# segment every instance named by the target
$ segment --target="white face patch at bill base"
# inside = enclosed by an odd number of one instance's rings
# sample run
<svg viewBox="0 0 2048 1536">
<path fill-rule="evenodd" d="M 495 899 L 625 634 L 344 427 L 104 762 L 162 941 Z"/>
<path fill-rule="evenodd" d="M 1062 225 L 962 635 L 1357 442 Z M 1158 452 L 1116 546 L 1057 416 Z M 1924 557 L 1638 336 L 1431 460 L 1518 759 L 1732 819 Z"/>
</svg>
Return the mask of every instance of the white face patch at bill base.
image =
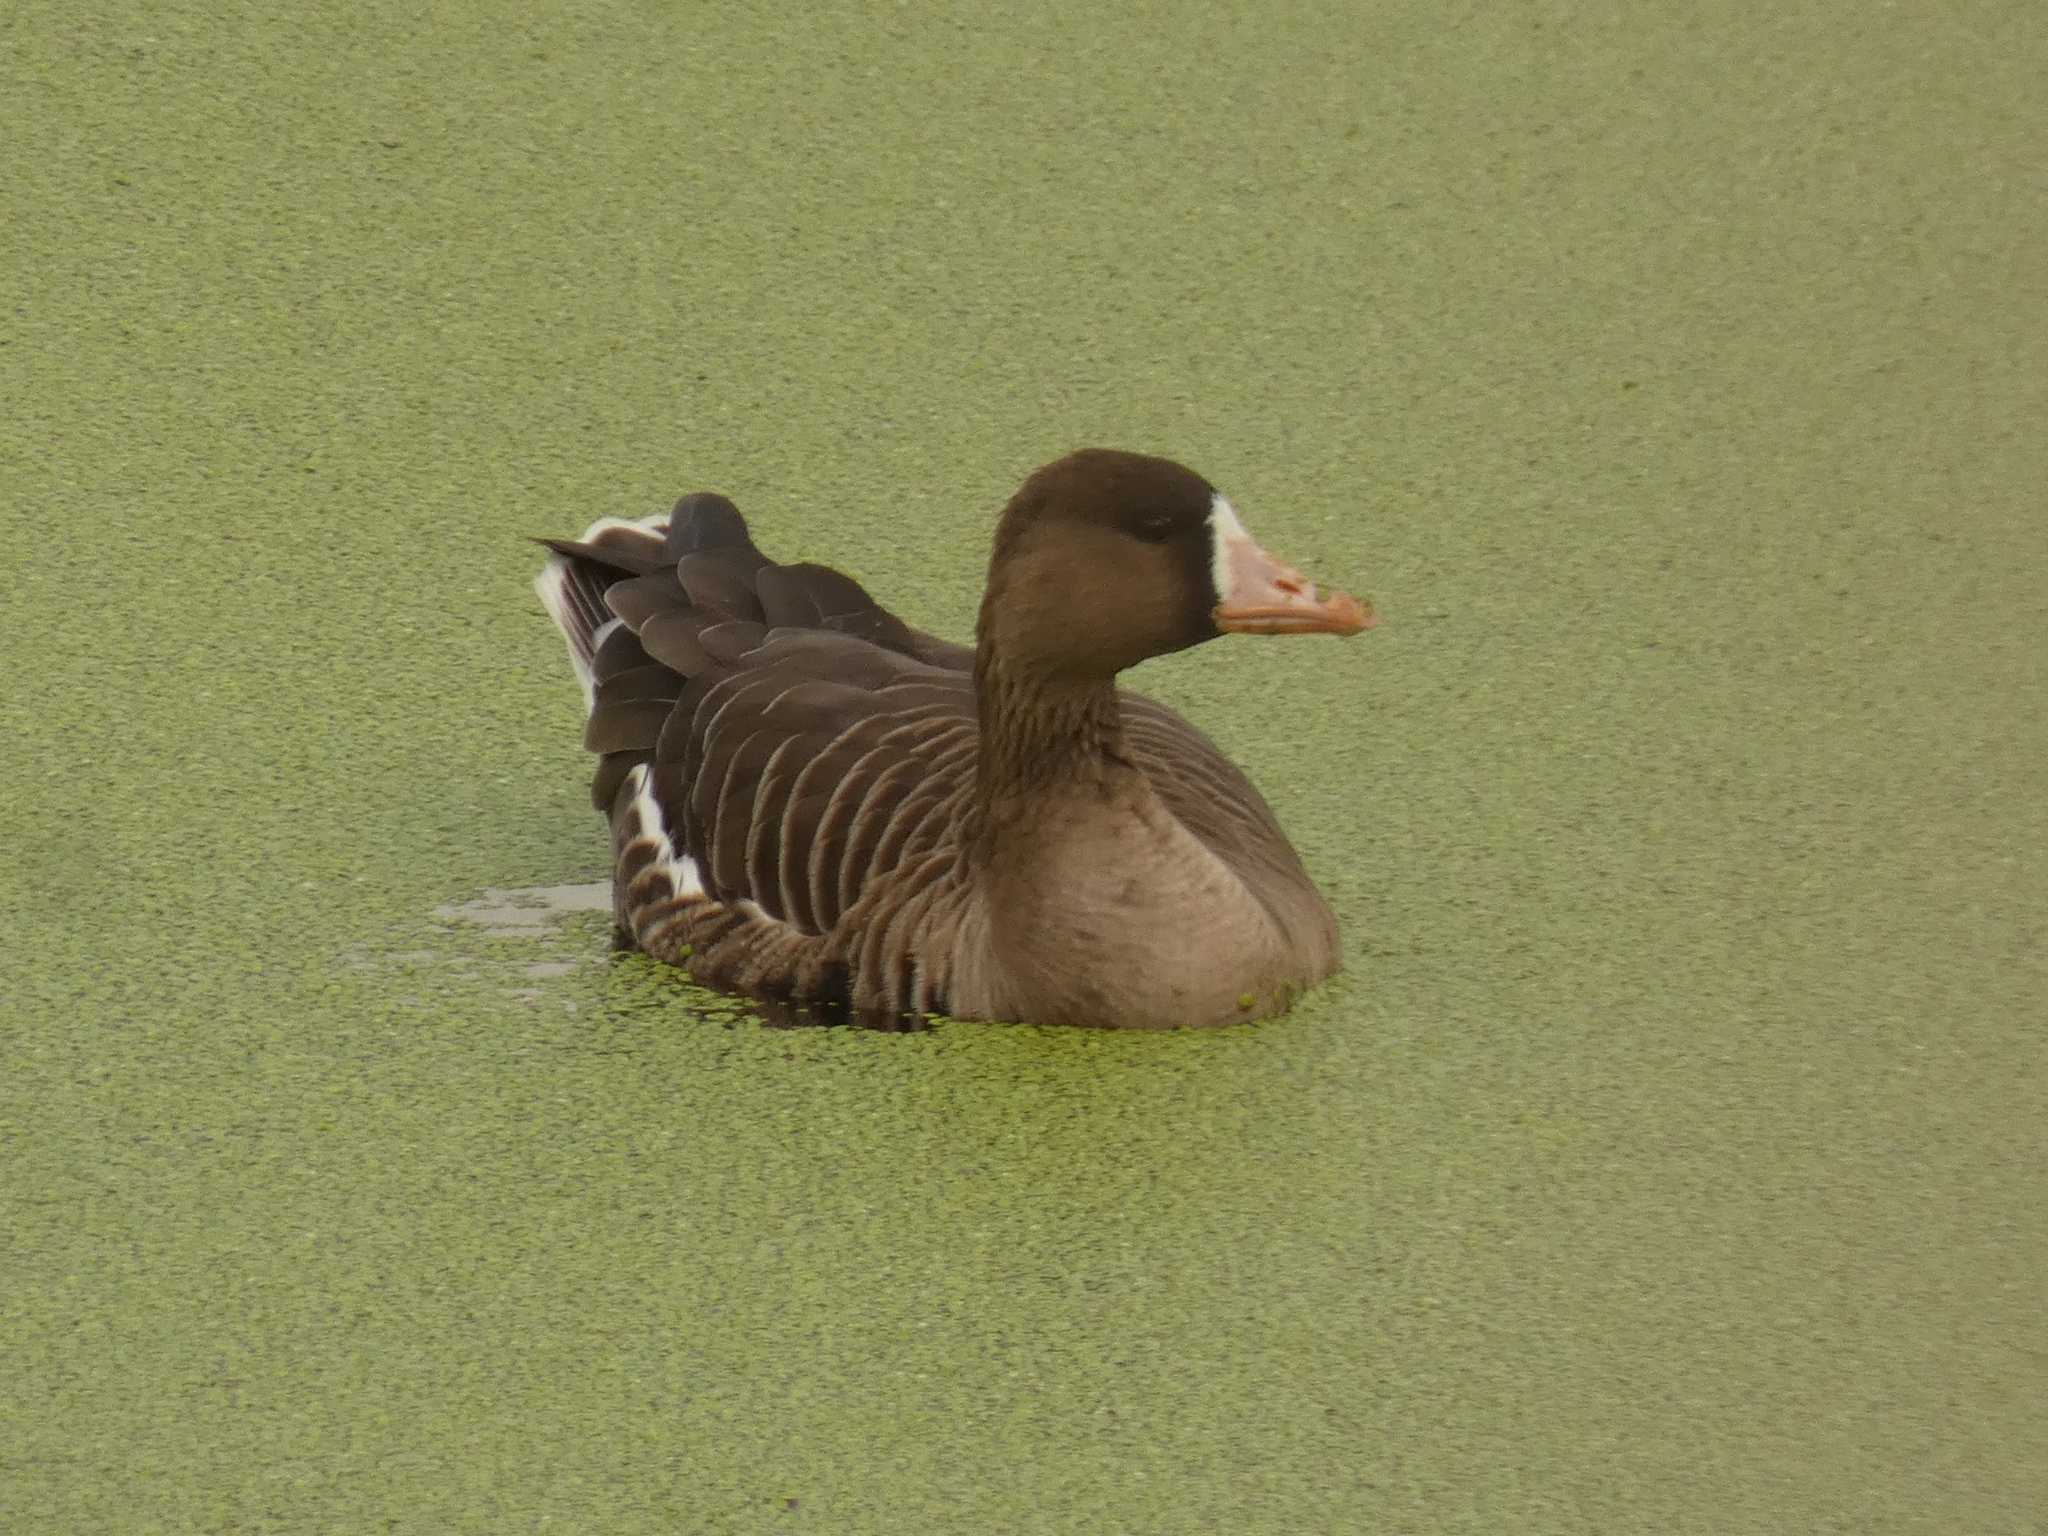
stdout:
<svg viewBox="0 0 2048 1536">
<path fill-rule="evenodd" d="M 1232 574 L 1232 549 L 1234 545 L 1246 545 L 1252 542 L 1229 500 L 1220 492 L 1214 492 L 1208 520 L 1212 539 L 1212 583 L 1219 602 L 1227 602 L 1230 598 Z"/>
</svg>

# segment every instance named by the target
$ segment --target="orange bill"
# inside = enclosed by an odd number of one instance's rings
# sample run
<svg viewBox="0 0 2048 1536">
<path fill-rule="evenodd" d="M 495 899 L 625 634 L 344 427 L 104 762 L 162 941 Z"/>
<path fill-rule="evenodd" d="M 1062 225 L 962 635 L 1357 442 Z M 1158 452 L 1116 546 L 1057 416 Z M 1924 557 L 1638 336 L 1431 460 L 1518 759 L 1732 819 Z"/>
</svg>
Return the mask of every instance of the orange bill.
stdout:
<svg viewBox="0 0 2048 1536">
<path fill-rule="evenodd" d="M 1370 604 L 1343 592 L 1323 592 L 1302 574 L 1271 555 L 1239 531 L 1219 532 L 1216 549 L 1217 589 L 1223 596 L 1212 616 L 1220 631 L 1253 634 L 1354 634 L 1374 626 L 1378 619 Z"/>
</svg>

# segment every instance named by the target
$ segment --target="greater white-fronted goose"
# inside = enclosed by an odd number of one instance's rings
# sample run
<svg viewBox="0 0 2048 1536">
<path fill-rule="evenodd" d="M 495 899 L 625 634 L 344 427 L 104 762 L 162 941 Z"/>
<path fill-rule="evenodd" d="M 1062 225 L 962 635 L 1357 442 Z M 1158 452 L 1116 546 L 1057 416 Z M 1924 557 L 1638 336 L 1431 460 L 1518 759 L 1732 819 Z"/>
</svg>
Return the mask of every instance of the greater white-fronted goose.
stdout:
<svg viewBox="0 0 2048 1536">
<path fill-rule="evenodd" d="M 1084 449 L 1034 472 L 1000 515 L 973 650 L 908 627 L 844 574 L 817 564 L 776 565 L 756 548 L 735 506 L 713 493 L 685 496 L 666 518 L 598 521 L 578 541 L 555 540 L 536 589 L 565 638 L 589 708 L 584 744 L 601 757 L 591 797 L 613 828 L 615 920 L 622 940 L 714 987 L 880 1023 L 930 1014 L 1148 1029 L 1232 1023 L 1281 1011 L 1340 963 L 1335 921 L 1260 794 L 1209 741 L 1167 708 L 1114 686 L 1123 668 L 1224 634 L 1354 634 L 1374 621 L 1357 599 L 1319 590 L 1252 542 L 1228 501 L 1197 474 L 1167 459 Z"/>
</svg>

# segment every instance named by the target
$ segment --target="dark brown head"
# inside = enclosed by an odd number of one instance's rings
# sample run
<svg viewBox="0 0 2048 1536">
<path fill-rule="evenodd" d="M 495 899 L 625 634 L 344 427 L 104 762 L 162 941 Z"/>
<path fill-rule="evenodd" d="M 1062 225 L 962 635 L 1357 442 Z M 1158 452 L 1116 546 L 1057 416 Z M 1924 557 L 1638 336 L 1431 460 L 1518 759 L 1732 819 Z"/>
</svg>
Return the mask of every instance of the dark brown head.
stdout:
<svg viewBox="0 0 2048 1536">
<path fill-rule="evenodd" d="M 1151 656 L 1173 652 L 1226 633 L 1355 633 L 1375 622 L 1368 608 L 1342 593 L 1319 595 L 1313 584 L 1254 544 L 1228 501 L 1197 473 L 1169 460 L 1113 450 L 1087 448 L 1049 464 L 1029 477 L 1001 515 L 978 630 L 984 644 L 993 643 L 1008 661 L 1075 675 L 1108 677 Z"/>
</svg>

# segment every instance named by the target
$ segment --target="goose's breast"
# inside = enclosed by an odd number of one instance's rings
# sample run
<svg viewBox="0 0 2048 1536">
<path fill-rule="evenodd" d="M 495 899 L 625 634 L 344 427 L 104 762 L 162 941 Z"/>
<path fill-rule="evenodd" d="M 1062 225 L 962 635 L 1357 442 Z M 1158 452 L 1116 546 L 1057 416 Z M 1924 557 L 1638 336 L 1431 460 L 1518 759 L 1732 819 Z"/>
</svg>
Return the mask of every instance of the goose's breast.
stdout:
<svg viewBox="0 0 2048 1536">
<path fill-rule="evenodd" d="M 962 956 L 959 974 L 970 990 L 985 991 L 993 1016 L 1048 1022 L 1162 1028 L 1223 1024 L 1263 1016 L 1284 1008 L 1295 991 L 1321 977 L 1305 974 L 1267 909 L 1233 870 L 1155 802 L 1115 815 L 1049 819 L 1040 845 L 1010 870 L 990 870 L 975 920 L 963 926 L 963 942 L 977 954 Z"/>
</svg>

